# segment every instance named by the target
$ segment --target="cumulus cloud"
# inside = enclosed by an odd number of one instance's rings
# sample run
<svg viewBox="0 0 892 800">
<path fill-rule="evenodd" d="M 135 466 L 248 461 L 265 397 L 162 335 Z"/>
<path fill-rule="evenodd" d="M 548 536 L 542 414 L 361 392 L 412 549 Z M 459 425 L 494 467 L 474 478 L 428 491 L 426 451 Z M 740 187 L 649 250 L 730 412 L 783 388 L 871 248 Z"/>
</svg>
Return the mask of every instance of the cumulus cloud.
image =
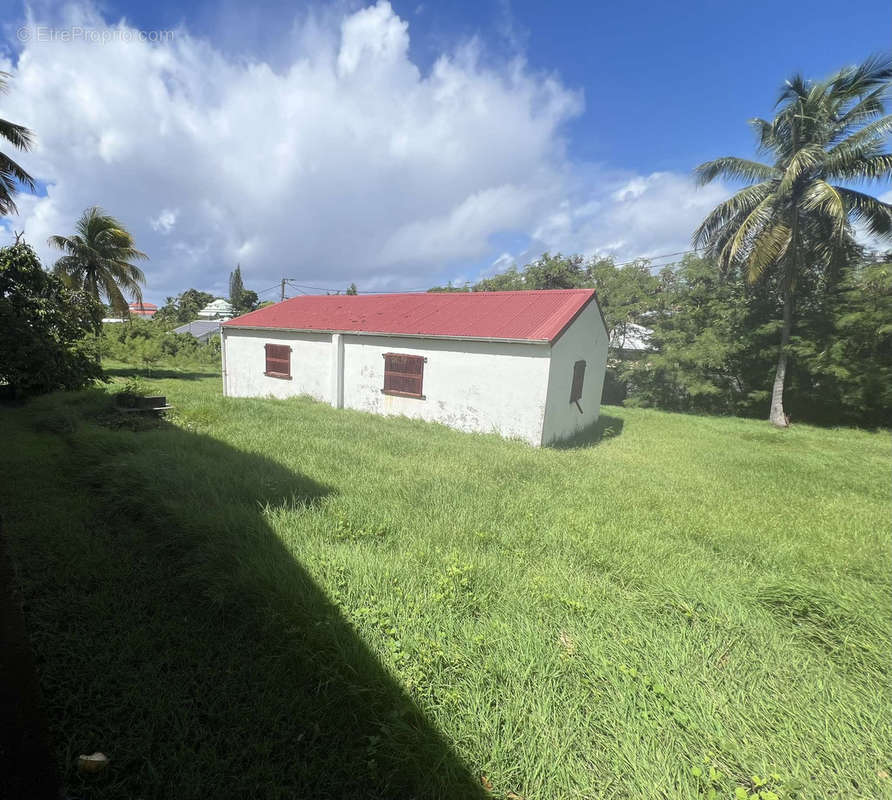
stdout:
<svg viewBox="0 0 892 800">
<path fill-rule="evenodd" d="M 170 209 L 163 209 L 156 218 L 150 219 L 149 223 L 152 229 L 163 234 L 169 234 L 174 228 L 178 214 L 178 210 Z"/>
<path fill-rule="evenodd" d="M 355 281 L 364 289 L 424 286 L 470 265 L 491 262 L 502 249 L 492 239 L 503 233 L 526 236 L 531 246 L 573 252 L 612 248 L 618 253 L 684 243 L 713 195 L 680 196 L 686 179 L 671 174 L 614 177 L 569 162 L 563 137 L 564 123 L 583 112 L 583 96 L 553 76 L 532 71 L 520 57 L 497 65 L 481 58 L 480 42 L 465 42 L 442 54 L 425 73 L 409 57 L 409 26 L 383 1 L 335 20 L 309 17 L 283 30 L 284 41 L 275 65 L 230 56 L 182 28 L 164 41 L 143 41 L 123 22 L 109 22 L 91 6 L 68 6 L 60 16 L 28 20 L 32 28 L 78 26 L 115 35 L 70 41 L 34 38 L 0 68 L 13 73 L 12 92 L 4 98 L 3 116 L 27 124 L 37 134 L 37 147 L 20 161 L 47 186 L 45 196 L 23 196 L 18 203 L 21 217 L 11 223 L 51 261 L 45 242 L 49 234 L 69 232 L 83 208 L 98 204 L 129 226 L 139 247 L 149 254 L 147 298 L 158 299 L 191 286 L 224 293 L 229 272 L 239 261 L 248 284 L 259 290 L 285 276 L 325 287 Z"/>
<path fill-rule="evenodd" d="M 578 190 L 576 203 L 566 200 L 543 219 L 533 234 L 535 244 L 569 252 L 614 256 L 621 259 L 656 256 L 689 248 L 691 233 L 710 211 L 730 194 L 729 187 L 719 183 L 697 188 L 689 176 L 666 172 L 656 172 L 645 176 L 606 172 L 595 178 L 590 178 L 592 188 Z"/>
</svg>

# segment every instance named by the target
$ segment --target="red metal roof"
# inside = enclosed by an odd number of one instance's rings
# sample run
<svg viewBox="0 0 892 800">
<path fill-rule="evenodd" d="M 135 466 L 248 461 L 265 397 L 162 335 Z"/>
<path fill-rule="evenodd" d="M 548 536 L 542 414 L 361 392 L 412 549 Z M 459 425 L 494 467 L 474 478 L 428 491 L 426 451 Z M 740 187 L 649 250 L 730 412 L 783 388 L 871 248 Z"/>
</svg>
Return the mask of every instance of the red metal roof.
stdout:
<svg viewBox="0 0 892 800">
<path fill-rule="evenodd" d="M 145 302 L 138 302 L 134 301 L 129 303 L 129 312 L 138 316 L 152 316 L 157 312 L 158 308 L 156 304 Z"/>
<path fill-rule="evenodd" d="M 224 323 L 225 328 L 268 328 L 310 331 L 353 332 L 465 338 L 542 341 L 553 342 L 596 293 L 592 289 L 492 292 L 421 293 L 360 295 L 300 296 L 257 310 Z"/>
</svg>

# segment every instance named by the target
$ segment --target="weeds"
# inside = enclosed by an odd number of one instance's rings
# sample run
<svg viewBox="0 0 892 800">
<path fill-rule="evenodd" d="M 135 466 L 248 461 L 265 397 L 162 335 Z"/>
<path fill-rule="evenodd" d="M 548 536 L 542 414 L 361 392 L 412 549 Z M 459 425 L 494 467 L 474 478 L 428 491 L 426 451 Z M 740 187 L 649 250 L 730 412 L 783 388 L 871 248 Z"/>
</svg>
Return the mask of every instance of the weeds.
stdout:
<svg viewBox="0 0 892 800">
<path fill-rule="evenodd" d="M 424 424 L 336 410 L 304 399 L 237 401 L 220 397 L 219 378 L 172 374 L 145 384 L 174 403 L 176 411 L 151 431 L 97 427 L 112 398 L 103 392 L 53 396 L 1 414 L 8 443 L 0 457 L 0 500 L 22 587 L 57 748 L 73 795 L 100 799 L 133 797 L 437 797 L 608 798 L 754 800 L 889 797 L 892 730 L 889 680 L 888 437 L 804 426 L 777 433 L 758 422 L 611 408 L 609 424 L 565 450 L 541 449 Z M 104 777 L 88 785 L 73 772 L 71 755 L 98 749 L 113 759 Z"/>
</svg>

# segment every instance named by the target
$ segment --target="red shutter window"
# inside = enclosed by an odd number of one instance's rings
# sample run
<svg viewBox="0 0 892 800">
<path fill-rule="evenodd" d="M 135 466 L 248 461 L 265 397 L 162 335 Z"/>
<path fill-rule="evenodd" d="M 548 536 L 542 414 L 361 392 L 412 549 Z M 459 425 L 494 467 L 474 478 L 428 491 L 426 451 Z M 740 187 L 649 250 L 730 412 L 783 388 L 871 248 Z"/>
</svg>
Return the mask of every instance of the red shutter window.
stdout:
<svg viewBox="0 0 892 800">
<path fill-rule="evenodd" d="M 572 383 L 570 397 L 570 403 L 577 403 L 582 397 L 586 363 L 583 359 L 575 362 L 574 366 Z"/>
<path fill-rule="evenodd" d="M 265 375 L 272 377 L 287 379 L 291 379 L 291 347 L 286 345 L 265 344 Z"/>
<path fill-rule="evenodd" d="M 385 361 L 384 384 L 382 392 L 386 394 L 424 399 L 423 391 L 423 375 L 425 358 L 420 356 L 391 353 L 386 353 L 382 355 Z"/>
</svg>

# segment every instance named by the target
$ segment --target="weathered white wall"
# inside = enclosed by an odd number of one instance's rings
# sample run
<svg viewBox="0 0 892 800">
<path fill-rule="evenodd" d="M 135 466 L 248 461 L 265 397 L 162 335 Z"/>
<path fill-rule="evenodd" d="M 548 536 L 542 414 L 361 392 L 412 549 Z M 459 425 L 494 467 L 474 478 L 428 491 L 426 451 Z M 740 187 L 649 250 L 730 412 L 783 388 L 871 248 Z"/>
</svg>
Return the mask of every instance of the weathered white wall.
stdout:
<svg viewBox="0 0 892 800">
<path fill-rule="evenodd" d="M 608 342 L 607 333 L 596 303 L 591 301 L 552 347 L 549 373 L 547 402 L 544 421 L 542 443 L 547 444 L 567 438 L 597 421 L 606 369 Z M 582 398 L 579 402 L 583 412 L 569 402 L 572 383 L 574 364 L 579 360 L 586 361 Z"/>
<path fill-rule="evenodd" d="M 331 396 L 331 368 L 332 352 L 331 335 L 325 334 L 251 330 L 223 327 L 224 371 L 224 392 L 227 396 L 240 397 L 260 397 L 264 396 L 285 397 L 304 394 L 329 403 Z M 265 376 L 265 347 L 266 343 L 291 346 L 291 380 Z"/>
<path fill-rule="evenodd" d="M 504 436 L 519 438 L 537 446 L 541 443 L 548 377 L 549 349 L 545 344 L 506 343 L 354 335 L 344 334 L 344 407 L 387 415 L 400 415 L 440 422 L 463 431 L 496 432 Z M 384 370 L 383 353 L 394 352 L 425 356 L 423 387 L 425 400 L 383 394 Z"/>
<path fill-rule="evenodd" d="M 589 305 L 551 349 L 547 344 L 485 342 L 344 334 L 338 335 L 223 328 L 224 394 L 235 397 L 285 397 L 304 394 L 334 405 L 387 415 L 399 415 L 439 422 L 467 432 L 494 432 L 538 445 L 566 438 L 597 420 L 606 364 L 607 336 L 596 305 Z M 386 351 L 426 356 L 423 386 L 425 400 L 382 394 Z M 267 343 L 291 346 L 291 381 L 265 376 L 265 347 Z M 587 362 L 582 401 L 583 415 L 569 401 L 573 364 L 581 358 Z M 343 378 L 338 382 L 338 349 L 342 348 Z"/>
</svg>

